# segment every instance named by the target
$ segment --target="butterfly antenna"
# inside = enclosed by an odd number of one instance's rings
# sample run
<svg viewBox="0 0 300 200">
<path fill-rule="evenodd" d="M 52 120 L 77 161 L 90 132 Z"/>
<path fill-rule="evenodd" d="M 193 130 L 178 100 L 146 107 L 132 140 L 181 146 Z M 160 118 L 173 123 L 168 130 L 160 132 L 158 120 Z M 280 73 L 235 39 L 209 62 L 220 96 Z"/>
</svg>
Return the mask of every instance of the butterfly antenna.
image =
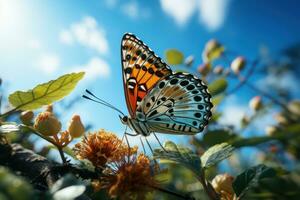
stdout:
<svg viewBox="0 0 300 200">
<path fill-rule="evenodd" d="M 92 93 L 90 92 L 91 91 L 85 90 L 89 92 L 86 92 L 92 96 L 92 97 L 96 98 L 96 100 L 88 96 L 84 95 L 81 96 L 84 98 L 92 101 L 103 105 L 111 108 L 112 109 L 113 109 L 118 112 L 124 116 L 126 115 L 120 110 L 112 105 L 101 99 L 97 97 Z"/>
</svg>

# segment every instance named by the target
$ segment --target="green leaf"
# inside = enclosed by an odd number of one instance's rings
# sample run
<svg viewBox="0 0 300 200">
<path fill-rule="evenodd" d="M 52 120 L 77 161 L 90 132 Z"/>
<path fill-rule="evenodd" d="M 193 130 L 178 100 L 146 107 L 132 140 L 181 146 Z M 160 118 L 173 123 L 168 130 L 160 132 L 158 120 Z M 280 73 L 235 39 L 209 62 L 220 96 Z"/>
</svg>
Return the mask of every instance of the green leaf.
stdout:
<svg viewBox="0 0 300 200">
<path fill-rule="evenodd" d="M 207 168 L 213 165 L 214 165 L 230 156 L 233 152 L 234 148 L 230 145 L 226 143 L 220 143 L 222 144 L 218 144 L 211 147 L 201 156 L 201 160 L 202 166 L 203 168 Z"/>
<path fill-rule="evenodd" d="M 48 105 L 64 97 L 70 93 L 75 87 L 79 80 L 83 78 L 85 72 L 80 72 L 78 73 L 73 73 L 64 75 L 55 80 L 52 80 L 46 83 L 40 84 L 33 88 L 27 91 L 17 91 L 13 93 L 9 96 L 9 101 L 16 109 L 21 110 L 30 110 L 37 109 L 45 105 Z"/>
<path fill-rule="evenodd" d="M 219 78 L 208 85 L 208 89 L 211 95 L 214 96 L 221 93 L 225 91 L 228 85 L 227 80 L 224 78 Z"/>
<path fill-rule="evenodd" d="M 84 185 L 74 185 L 72 186 L 66 187 L 54 193 L 53 198 L 55 200 L 73 200 L 77 198 L 83 194 L 86 189 L 86 186 Z"/>
<path fill-rule="evenodd" d="M 35 199 L 34 196 L 35 196 L 34 191 L 30 184 L 29 183 L 19 176 L 17 176 L 12 173 L 7 169 L 3 167 L 0 167 L 0 194 L 0 199 L 4 199 L 23 200 L 30 200 Z"/>
<path fill-rule="evenodd" d="M 236 139 L 237 137 L 237 135 L 233 133 L 229 130 L 223 129 L 218 129 L 210 131 L 209 131 L 203 135 L 203 140 L 206 145 L 211 146 L 222 143 L 226 142 L 228 143 L 232 140 Z"/>
<path fill-rule="evenodd" d="M 260 179 L 266 178 L 270 178 L 275 176 L 276 174 L 275 170 L 262 164 L 255 166 L 248 169 L 244 171 L 244 172 L 237 176 L 232 185 L 235 192 L 237 196 L 243 195 L 246 191 L 257 184 Z"/>
<path fill-rule="evenodd" d="M 78 180 L 74 175 L 70 174 L 67 174 L 65 175 L 54 183 L 55 184 L 51 187 L 50 192 L 53 194 L 58 191 L 69 186 L 76 185 L 82 185 L 83 182 Z"/>
<path fill-rule="evenodd" d="M 217 95 L 212 98 L 212 102 L 214 106 L 216 106 L 220 104 L 223 100 L 225 96 L 222 94 L 218 95 Z"/>
<path fill-rule="evenodd" d="M 161 149 L 155 149 L 154 152 L 154 158 L 159 159 L 163 162 L 175 162 L 181 164 L 192 171 L 197 175 L 200 176 L 201 166 L 201 161 L 198 155 L 192 152 L 192 150 L 188 148 L 184 147 L 177 146 L 176 144 L 170 141 L 166 141 L 164 145 L 165 150 Z"/>
<path fill-rule="evenodd" d="M 171 65 L 177 65 L 182 64 L 184 60 L 184 56 L 179 50 L 175 49 L 170 49 L 165 52 L 165 54 L 167 63 Z"/>
</svg>

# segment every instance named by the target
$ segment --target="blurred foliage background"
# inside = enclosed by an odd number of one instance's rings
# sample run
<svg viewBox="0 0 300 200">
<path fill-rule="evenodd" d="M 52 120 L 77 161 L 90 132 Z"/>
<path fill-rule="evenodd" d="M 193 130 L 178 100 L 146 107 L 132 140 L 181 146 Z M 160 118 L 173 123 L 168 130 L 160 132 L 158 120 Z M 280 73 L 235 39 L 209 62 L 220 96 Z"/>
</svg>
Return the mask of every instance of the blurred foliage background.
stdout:
<svg viewBox="0 0 300 200">
<path fill-rule="evenodd" d="M 72 20 L 62 14 L 61 10 L 71 5 L 70 3 L 48 3 L 43 7 L 37 6 L 38 13 L 48 10 L 33 29 L 45 29 L 40 25 L 44 19 L 49 25 L 49 32 L 56 31 L 53 35 L 47 36 L 43 42 L 26 38 L 26 44 L 30 41 L 30 48 L 21 42 L 21 46 L 6 43 L 0 48 L 3 60 L 0 64 L 0 93 L 1 125 L 13 125 L 1 128 L 1 138 L 0 199 L 97 199 L 110 198 L 106 191 L 95 192 L 91 179 L 83 179 L 78 171 L 62 168 L 67 171 L 49 188 L 44 188 L 43 184 L 39 185 L 39 177 L 31 178 L 22 171 L 22 166 L 12 167 L 5 161 L 8 151 L 4 144 L 17 144 L 44 157 L 51 163 L 61 166 L 59 154 L 63 151 L 66 159 L 81 169 L 94 171 L 92 163 L 77 160 L 72 149 L 81 139 L 59 138 L 61 149 L 42 135 L 35 134 L 33 130 L 18 126 L 22 124 L 31 127 L 33 123 L 32 119 L 45 110 L 41 105 L 53 104 L 53 112 L 60 122 L 63 130 L 70 128 L 67 122 L 74 113 L 79 114 L 84 123 L 85 133 L 103 128 L 114 131 L 121 139 L 124 130 L 116 115 L 103 107 L 94 112 L 94 104 L 84 102 L 80 97 L 86 87 L 91 88 L 111 103 L 119 105 L 125 110 L 125 102 L 122 89 L 119 50 L 119 44 L 123 33 L 130 31 L 145 37 L 150 41 L 145 42 L 153 49 L 158 48 L 158 54 L 171 66 L 173 71 L 179 71 L 191 73 L 202 79 L 208 86 L 214 104 L 212 117 L 209 124 L 203 133 L 192 136 L 177 137 L 162 136 L 164 141 L 171 140 L 178 145 L 179 153 L 183 155 L 185 150 L 197 158 L 190 158 L 189 162 L 200 159 L 199 170 L 179 159 L 174 162 L 161 162 L 163 156 L 169 159 L 173 157 L 158 151 L 156 155 L 164 172 L 155 177 L 161 181 L 164 191 L 155 190 L 142 198 L 149 199 L 207 199 L 211 198 L 195 174 L 200 173 L 205 167 L 205 178 L 209 183 L 207 187 L 211 187 L 225 199 L 300 199 L 300 171 L 299 167 L 300 153 L 300 94 L 299 90 L 300 38 L 294 35 L 298 33 L 299 21 L 295 22 L 291 17 L 299 7 L 297 1 L 289 1 L 285 3 L 275 3 L 268 1 L 254 5 L 246 1 L 242 3 L 232 0 L 228 5 L 233 13 L 226 15 L 230 17 L 239 16 L 249 23 L 253 18 L 253 24 L 240 26 L 239 22 L 229 19 L 221 24 L 226 28 L 204 31 L 205 23 L 196 29 L 196 19 L 184 28 L 175 28 L 161 10 L 172 10 L 181 13 L 176 7 L 184 7 L 180 1 L 163 1 L 152 3 L 141 1 L 133 1 L 127 4 L 114 1 L 97 2 L 74 5 L 74 10 L 66 9 Z M 43 83 L 53 79 L 57 76 L 78 70 L 87 72 L 72 95 L 65 94 L 36 106 L 21 108 L 8 98 L 15 90 L 32 88 L 39 83 Z M 226 143 L 234 148 L 228 155 L 206 168 L 203 164 L 203 154 L 210 148 L 222 143 Z M 69 52 L 59 46 L 50 48 L 51 38 L 58 32 L 55 23 L 59 24 L 59 30 L 66 30 L 65 35 L 61 32 L 60 36 L 73 45 L 77 42 L 81 49 L 87 48 L 81 59 L 75 60 L 82 52 Z M 21 55 L 38 60 L 41 56 L 31 52 L 36 51 L 41 52 L 50 50 L 66 57 L 65 69 L 54 57 L 38 64 L 43 72 L 28 67 L 31 63 Z M 68 37 L 79 23 L 70 25 L 75 16 L 76 20 L 89 21 L 92 25 L 82 31 L 90 31 L 96 35 L 96 40 L 89 40 L 93 34 L 80 37 L 75 35 Z M 1 11 L 12 20 L 12 26 L 20 26 L 14 22 L 19 20 L 10 9 L 17 11 L 24 10 L 15 3 L 10 4 L 0 0 Z M 19 30 L 22 34 L 25 28 L 10 29 L 7 23 L 0 22 L 3 31 L 0 41 L 14 40 L 14 32 Z M 64 23 L 60 24 L 57 19 L 50 21 L 55 17 L 47 13 L 54 10 L 51 6 L 59 7 L 58 15 Z M 110 55 L 105 52 L 102 38 L 109 38 L 111 50 Z M 256 32 L 265 35 L 265 39 L 271 38 L 269 42 L 256 41 Z M 121 11 L 125 15 L 132 12 L 135 19 L 122 19 Z M 242 30 L 232 35 L 227 33 L 244 28 L 250 32 L 246 35 Z M 161 29 L 150 33 L 149 27 L 155 27 L 158 22 Z M 290 35 L 284 38 L 280 31 L 286 28 Z M 173 195 L 165 191 L 176 191 L 186 197 Z M 171 18 L 178 24 L 177 15 L 169 14 Z M 177 152 L 176 148 L 169 143 L 170 152 Z M 111 19 L 100 25 L 98 21 L 104 18 Z M 25 110 L 34 110 L 33 115 L 21 112 Z M 188 1 L 187 7 L 193 7 L 195 1 Z M 25 8 L 35 9 L 31 1 Z M 42 38 L 43 32 L 37 30 L 35 34 Z M 238 42 L 249 38 L 248 50 L 246 43 Z M 224 6 L 221 1 L 214 0 L 216 5 Z M 174 29 L 174 36 L 169 36 L 170 28 Z M 127 5 L 135 5 L 127 10 L 122 7 Z M 130 139 L 132 143 L 140 144 L 138 140 Z M 34 14 L 25 16 L 34 20 Z M 106 33 L 101 25 L 109 27 Z M 208 1 L 202 0 L 200 4 L 206 5 Z M 180 144 L 189 150 L 179 149 Z M 196 12 L 205 13 L 200 7 Z M 273 12 L 276 23 L 271 21 Z M 96 74 L 95 78 L 90 80 L 91 74 Z M 185 20 L 185 15 L 181 15 L 179 19 Z M 278 42 L 281 36 L 285 42 Z M 236 22 L 237 29 L 232 28 Z M 50 47 L 39 47 L 43 44 Z M 268 25 L 260 24 L 259 20 Z M 226 151 L 221 147 L 220 152 Z M 73 58 L 76 62 L 70 62 Z M 235 37 L 237 41 L 233 44 Z"/>
</svg>

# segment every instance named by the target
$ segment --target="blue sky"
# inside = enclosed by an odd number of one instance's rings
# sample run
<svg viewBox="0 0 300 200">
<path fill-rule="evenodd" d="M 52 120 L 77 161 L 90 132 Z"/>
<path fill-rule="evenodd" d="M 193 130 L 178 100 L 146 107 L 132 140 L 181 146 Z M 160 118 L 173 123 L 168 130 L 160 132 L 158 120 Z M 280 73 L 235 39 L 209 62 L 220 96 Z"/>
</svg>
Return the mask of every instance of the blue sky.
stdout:
<svg viewBox="0 0 300 200">
<path fill-rule="evenodd" d="M 0 0 L 0 75 L 9 93 L 19 89 L 28 89 L 39 83 L 47 81 L 69 72 L 82 70 L 87 72 L 86 77 L 67 100 L 78 98 L 78 103 L 75 108 L 64 113 L 65 122 L 75 113 L 80 114 L 84 123 L 92 123 L 95 129 L 104 128 L 118 133 L 122 132 L 124 127 L 120 123 L 116 113 L 104 107 L 85 101 L 80 98 L 85 88 L 88 88 L 101 97 L 127 113 L 122 83 L 120 58 L 120 42 L 122 35 L 126 32 L 134 33 L 153 49 L 158 55 L 163 56 L 164 51 L 169 48 L 178 48 L 187 56 L 191 54 L 195 55 L 197 64 L 201 63 L 201 52 L 206 42 L 212 38 L 216 38 L 224 44 L 227 49 L 238 52 L 250 59 L 254 59 L 258 54 L 259 48 L 263 45 L 268 47 L 273 54 L 281 49 L 300 40 L 299 15 L 300 2 L 296 0 L 282 1 L 266 0 L 262 1 L 214 0 L 157 0 L 153 1 L 135 0 L 124 1 L 120 0 L 92 0 L 88 1 L 58 0 L 47 0 L 43 1 L 33 0 L 22 1 L 18 0 Z M 233 96 L 226 102 L 224 107 L 226 112 L 224 122 L 230 122 L 241 117 L 242 113 L 247 111 L 247 101 L 255 94 L 247 92 L 240 98 Z M 292 85 L 296 76 L 292 76 L 288 83 Z M 236 118 L 228 119 L 234 111 Z"/>
</svg>

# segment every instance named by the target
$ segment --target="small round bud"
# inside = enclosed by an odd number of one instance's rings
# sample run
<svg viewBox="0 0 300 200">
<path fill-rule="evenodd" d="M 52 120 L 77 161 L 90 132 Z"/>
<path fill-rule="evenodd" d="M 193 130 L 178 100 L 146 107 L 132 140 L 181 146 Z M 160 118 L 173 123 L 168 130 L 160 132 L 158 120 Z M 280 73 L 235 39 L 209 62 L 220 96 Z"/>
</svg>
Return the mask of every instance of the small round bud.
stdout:
<svg viewBox="0 0 300 200">
<path fill-rule="evenodd" d="M 53 105 L 49 104 L 51 105 L 47 105 L 46 108 L 45 112 L 46 111 L 52 113 L 53 113 Z"/>
<path fill-rule="evenodd" d="M 242 127 L 246 127 L 250 122 L 250 120 L 249 116 L 248 116 L 245 114 L 244 114 L 241 120 L 241 123 Z"/>
<path fill-rule="evenodd" d="M 189 67 L 193 64 L 194 60 L 194 56 L 191 55 L 189 56 L 185 59 L 184 64 Z"/>
<path fill-rule="evenodd" d="M 262 101 L 260 96 L 256 96 L 252 98 L 249 103 L 249 106 L 252 110 L 257 111 L 262 108 Z"/>
<path fill-rule="evenodd" d="M 32 111 L 28 110 L 29 111 L 23 111 L 20 115 L 20 120 L 21 120 L 23 124 L 27 125 L 31 125 L 32 121 L 34 117 L 34 113 Z"/>
<path fill-rule="evenodd" d="M 223 54 L 224 50 L 224 47 L 215 39 L 210 39 L 206 44 L 204 50 L 202 54 L 202 58 L 204 62 L 210 62 L 215 59 L 219 57 Z"/>
<path fill-rule="evenodd" d="M 36 117 L 34 125 L 34 128 L 42 134 L 46 136 L 52 136 L 57 134 L 61 129 L 61 124 L 59 120 L 51 113 L 47 111 L 43 112 L 42 112 Z"/>
<path fill-rule="evenodd" d="M 222 66 L 218 65 L 215 67 L 214 66 L 213 73 L 214 73 L 219 75 L 223 73 L 223 69 L 224 69 Z"/>
<path fill-rule="evenodd" d="M 232 185 L 234 178 L 234 177 L 226 173 L 225 174 L 221 174 L 216 176 L 215 177 L 212 181 L 212 185 L 216 192 L 221 195 L 221 197 L 225 198 L 226 199 L 232 199 L 234 195 L 234 191 Z"/>
<path fill-rule="evenodd" d="M 265 129 L 265 131 L 266 135 L 270 136 L 274 136 L 275 134 L 278 130 L 279 129 L 275 126 L 267 126 Z"/>
<path fill-rule="evenodd" d="M 203 64 L 198 66 L 198 71 L 201 75 L 205 76 L 210 72 L 211 68 L 211 67 L 210 63 L 205 63 Z"/>
<path fill-rule="evenodd" d="M 68 130 L 70 134 L 73 138 L 79 137 L 83 135 L 85 131 L 84 125 L 82 123 L 79 115 L 74 115 L 71 120 L 69 124 Z"/>
<path fill-rule="evenodd" d="M 246 61 L 244 57 L 240 56 L 236 58 L 232 61 L 231 66 L 232 71 L 236 74 L 237 74 L 245 67 L 246 63 Z"/>
<path fill-rule="evenodd" d="M 279 113 L 275 115 L 275 119 L 279 124 L 284 126 L 289 124 L 289 121 L 286 116 L 282 113 Z"/>
</svg>

